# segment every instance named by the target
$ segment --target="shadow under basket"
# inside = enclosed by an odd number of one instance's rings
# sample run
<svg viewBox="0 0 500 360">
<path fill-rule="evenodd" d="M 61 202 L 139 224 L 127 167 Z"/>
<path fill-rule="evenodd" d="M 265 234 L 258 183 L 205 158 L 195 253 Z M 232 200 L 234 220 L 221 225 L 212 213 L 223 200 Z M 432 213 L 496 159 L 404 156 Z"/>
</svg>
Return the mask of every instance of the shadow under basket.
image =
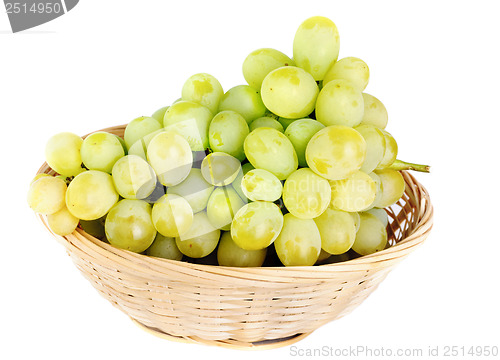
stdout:
<svg viewBox="0 0 500 360">
<path fill-rule="evenodd" d="M 389 216 L 388 235 L 390 246 L 383 251 L 342 262 L 306 267 L 276 267 L 242 268 L 205 265 L 150 257 L 116 248 L 88 234 L 79 228 L 70 235 L 63 237 L 53 234 L 65 248 L 76 266 L 97 290 L 116 307 L 128 315 L 136 325 L 153 334 L 170 340 L 243 349 L 266 349 L 289 345 L 303 338 L 321 326 L 350 312 L 372 293 L 393 267 L 425 241 L 432 227 L 433 210 L 428 193 L 409 172 L 402 171 L 406 184 L 405 194 L 397 203 L 386 210 Z M 124 125 L 101 130 L 123 136 Z M 54 173 L 45 163 L 38 172 Z M 39 217 L 50 232 L 45 216 Z"/>
</svg>

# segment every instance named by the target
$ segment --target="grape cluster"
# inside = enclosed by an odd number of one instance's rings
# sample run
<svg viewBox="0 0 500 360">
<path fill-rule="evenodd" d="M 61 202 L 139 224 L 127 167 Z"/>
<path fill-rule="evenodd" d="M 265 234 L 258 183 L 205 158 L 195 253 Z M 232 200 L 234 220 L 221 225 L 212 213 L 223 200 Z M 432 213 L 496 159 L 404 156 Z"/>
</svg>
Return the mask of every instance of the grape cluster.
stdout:
<svg viewBox="0 0 500 360">
<path fill-rule="evenodd" d="M 292 58 L 275 49 L 265 48 L 252 51 L 243 62 L 243 75 L 248 84 L 236 86 L 224 92 L 217 78 L 205 73 L 192 75 L 183 85 L 180 99 L 148 116 L 138 117 L 127 124 L 123 138 L 105 131 L 95 132 L 84 139 L 72 133 L 59 133 L 48 140 L 45 159 L 58 176 L 38 175 L 29 186 L 28 203 L 35 212 L 47 215 L 48 223 L 53 232 L 62 236 L 70 234 L 79 226 L 87 232 L 120 248 L 157 257 L 179 260 L 185 257 L 200 259 L 216 253 L 218 264 L 228 266 L 263 266 L 270 246 L 284 266 L 313 265 L 333 255 L 340 255 L 352 251 L 362 256 L 386 249 L 388 217 L 384 209 L 398 201 L 404 193 L 405 183 L 399 170 L 417 166 L 396 160 L 398 148 L 393 136 L 385 130 L 388 118 L 384 105 L 375 97 L 364 92 L 369 80 L 369 67 L 360 59 L 352 57 L 339 58 L 339 34 L 334 23 L 325 17 L 312 17 L 302 23 L 295 34 Z"/>
</svg>

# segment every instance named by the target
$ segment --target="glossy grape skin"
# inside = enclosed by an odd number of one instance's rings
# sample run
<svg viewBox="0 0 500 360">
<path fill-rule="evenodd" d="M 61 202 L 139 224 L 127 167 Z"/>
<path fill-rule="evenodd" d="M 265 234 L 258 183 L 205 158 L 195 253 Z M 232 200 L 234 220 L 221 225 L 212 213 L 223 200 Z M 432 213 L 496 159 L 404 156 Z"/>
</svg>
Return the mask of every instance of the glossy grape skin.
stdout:
<svg viewBox="0 0 500 360">
<path fill-rule="evenodd" d="M 250 132 L 260 127 L 268 127 L 273 128 L 283 133 L 284 129 L 281 123 L 277 120 L 273 118 L 269 117 L 263 117 L 256 119 L 250 124 L 249 128 Z"/>
<path fill-rule="evenodd" d="M 126 155 L 118 160 L 114 165 L 111 172 L 114 184 L 117 191 L 123 198 L 132 199 L 143 199 L 147 197 L 152 193 L 156 186 L 156 175 L 153 169 L 145 160 L 138 156 L 134 155 Z"/>
<path fill-rule="evenodd" d="M 160 133 L 166 131 L 162 128 L 149 134 L 138 140 L 128 149 L 127 154 L 128 155 L 136 155 L 142 158 L 146 161 L 147 161 L 147 149 L 151 140 L 157 135 Z"/>
<path fill-rule="evenodd" d="M 222 97 L 220 102 L 218 111 L 231 110 L 236 112 L 243 116 L 249 125 L 255 119 L 263 116 L 267 110 L 262 101 L 259 91 L 261 89 L 256 89 L 248 85 L 238 85 L 228 90 Z"/>
<path fill-rule="evenodd" d="M 242 66 L 243 75 L 249 85 L 258 90 L 260 90 L 264 79 L 268 73 L 277 68 L 284 66 L 294 66 L 295 62 L 282 52 L 271 48 L 263 48 L 252 51 L 245 59 Z"/>
<path fill-rule="evenodd" d="M 225 186 L 223 187 L 217 187 L 212 193 L 209 198 L 206 211 L 210 222 L 216 228 L 227 231 L 230 230 L 232 220 L 239 209 L 247 203 L 242 200 L 233 187 L 229 186 Z"/>
<path fill-rule="evenodd" d="M 105 172 L 110 173 L 116 161 L 125 155 L 125 152 L 121 143 L 118 137 L 110 133 L 100 131 L 89 135 L 84 140 L 81 147 L 81 155 L 82 161 L 86 168 L 92 170 L 99 170 Z"/>
<path fill-rule="evenodd" d="M 210 222 L 205 211 L 202 211 L 195 214 L 193 218 L 193 223 L 190 229 L 185 233 L 179 237 L 176 237 L 176 244 L 179 250 L 185 255 L 192 258 L 201 258 L 210 254 L 217 246 L 220 236 L 220 230 L 215 228 Z"/>
<path fill-rule="evenodd" d="M 225 186 L 231 184 L 236 178 L 241 170 L 241 165 L 238 159 L 228 154 L 221 152 L 214 152 L 207 155 L 203 160 L 201 164 L 201 173 L 204 179 L 210 184 L 217 186 Z"/>
<path fill-rule="evenodd" d="M 41 176 L 30 184 L 27 199 L 28 204 L 33 211 L 46 215 L 55 213 L 65 207 L 65 197 L 67 190 L 67 184 L 61 179 L 48 175 L 46 176 Z"/>
<path fill-rule="evenodd" d="M 158 232 L 153 242 L 150 246 L 146 251 L 146 254 L 149 256 L 156 257 L 173 260 L 182 260 L 183 255 L 177 247 L 175 240 L 175 238 L 170 237 L 166 237 L 159 233 Z"/>
<path fill-rule="evenodd" d="M 398 152 L 398 146 L 396 141 L 392 135 L 388 132 L 384 130 L 381 130 L 384 135 L 385 141 L 385 149 L 384 154 L 382 159 L 377 167 L 377 170 L 386 168 L 390 166 L 396 159 Z"/>
<path fill-rule="evenodd" d="M 380 208 L 374 208 L 367 211 L 366 212 L 376 216 L 381 222 L 385 227 L 387 227 L 389 223 L 389 218 L 387 213 L 384 209 Z"/>
<path fill-rule="evenodd" d="M 125 129 L 124 134 L 124 138 L 126 145 L 128 149 L 137 141 L 141 139 L 145 136 L 162 128 L 162 124 L 158 122 L 155 118 L 151 117 L 142 116 L 135 119 L 128 123 Z"/>
<path fill-rule="evenodd" d="M 208 108 L 213 114 L 217 113 L 220 101 L 224 93 L 220 82 L 212 75 L 205 73 L 199 73 L 193 75 L 187 79 L 182 88 L 182 100 L 198 103 Z"/>
<path fill-rule="evenodd" d="M 387 110 L 384 105 L 379 99 L 372 95 L 363 92 L 364 111 L 363 116 L 361 123 L 362 124 L 372 125 L 377 127 L 380 129 L 385 129 L 387 125 L 388 121 L 388 115 Z"/>
<path fill-rule="evenodd" d="M 331 191 L 331 207 L 335 209 L 350 212 L 362 211 L 369 207 L 375 200 L 377 189 L 375 182 L 369 175 L 361 171 L 356 171 L 356 172 L 343 180 L 330 181 Z"/>
<path fill-rule="evenodd" d="M 264 262 L 267 252 L 267 248 L 259 250 L 245 250 L 236 245 L 236 244 L 232 239 L 229 231 L 222 234 L 217 251 L 217 256 L 218 264 L 222 266 L 241 267 L 260 267 Z"/>
<path fill-rule="evenodd" d="M 374 215 L 369 213 L 360 213 L 360 228 L 356 234 L 356 238 L 352 248 L 355 252 L 361 255 L 368 255 L 384 249 L 387 245 L 387 232 L 385 227 L 381 221 Z"/>
<path fill-rule="evenodd" d="M 152 208 L 152 214 L 151 214 L 153 223 L 156 230 L 164 236 L 171 237 L 177 237 L 187 232 L 193 224 L 193 211 L 187 200 L 180 196 L 172 194 L 165 194 L 155 202 Z"/>
<path fill-rule="evenodd" d="M 384 169 L 380 170 L 376 170 L 374 174 L 377 174 L 380 179 L 381 183 L 382 194 L 376 203 L 374 207 L 380 208 L 384 208 L 389 206 L 395 203 L 403 196 L 405 189 L 406 184 L 403 177 L 400 172 L 395 170 L 389 169 Z"/>
<path fill-rule="evenodd" d="M 307 144 L 314 134 L 325 127 L 323 124 L 313 119 L 298 119 L 300 120 L 293 121 L 286 129 L 284 133 L 289 139 L 294 147 L 298 158 L 298 162 L 300 167 L 307 167 L 305 155 Z"/>
<path fill-rule="evenodd" d="M 215 152 L 223 152 L 233 156 L 242 162 L 245 158 L 245 155 L 243 147 L 244 140 L 250 131 L 246 121 L 239 113 L 229 110 L 219 112 L 211 121 L 209 128 L 209 144 L 211 149 Z"/>
<path fill-rule="evenodd" d="M 336 79 L 343 79 L 349 81 L 354 87 L 360 91 L 363 91 L 366 87 L 368 83 L 370 74 L 368 65 L 361 59 L 354 57 L 347 57 L 339 60 L 332 65 L 327 72 L 323 80 L 323 87 L 329 82 Z"/>
<path fill-rule="evenodd" d="M 274 175 L 267 170 L 259 169 L 254 169 L 247 172 L 243 177 L 241 184 L 241 188 L 246 198 L 247 198 L 253 201 L 268 201 L 273 202 L 277 200 L 281 197 L 283 187 L 281 181 Z"/>
<path fill-rule="evenodd" d="M 214 186 L 208 183 L 203 177 L 200 169 L 192 168 L 186 179 L 178 185 L 167 188 L 167 194 L 177 194 L 187 200 L 191 207 L 194 214 L 205 209 L 207 205 L 209 197 L 214 189 Z"/>
<path fill-rule="evenodd" d="M 350 213 L 329 208 L 322 214 L 322 215 L 314 219 L 321 236 L 321 248 L 330 254 L 334 254 L 336 255 L 345 253 L 351 248 L 355 240 L 356 232 L 356 225 L 354 217 Z"/>
<path fill-rule="evenodd" d="M 161 125 L 163 124 L 163 120 L 166 112 L 168 110 L 169 106 L 165 106 L 165 107 L 160 108 L 154 112 L 151 116 L 152 117 L 157 120 L 160 124 Z"/>
<path fill-rule="evenodd" d="M 55 213 L 51 214 L 47 216 L 47 221 L 50 229 L 56 234 L 61 236 L 65 236 L 73 233 L 77 227 L 79 223 L 79 219 L 72 215 L 65 206 Z"/>
<path fill-rule="evenodd" d="M 385 137 L 383 131 L 372 125 L 357 125 L 354 129 L 360 133 L 365 140 L 366 144 L 366 157 L 360 169 L 362 171 L 366 173 L 370 173 L 377 168 L 382 161 L 384 157 L 384 153 L 386 152 L 386 142 Z"/>
<path fill-rule="evenodd" d="M 82 163 L 80 150 L 83 142 L 82 138 L 75 134 L 67 132 L 62 132 L 51 137 L 46 144 L 45 153 L 45 157 L 48 164 L 52 169 L 58 173 L 67 177 L 75 176 L 85 170 L 81 166 Z"/>
</svg>

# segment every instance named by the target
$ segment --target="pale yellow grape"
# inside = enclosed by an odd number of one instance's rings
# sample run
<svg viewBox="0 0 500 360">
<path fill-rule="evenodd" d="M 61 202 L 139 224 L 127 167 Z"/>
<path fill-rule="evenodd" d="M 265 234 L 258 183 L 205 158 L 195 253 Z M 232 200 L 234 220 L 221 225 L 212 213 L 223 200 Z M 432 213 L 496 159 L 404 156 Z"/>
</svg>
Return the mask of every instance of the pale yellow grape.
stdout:
<svg viewBox="0 0 500 360">
<path fill-rule="evenodd" d="M 77 135 L 67 132 L 59 133 L 51 137 L 46 144 L 45 153 L 46 160 L 48 164 L 53 170 L 62 175 L 69 177 L 74 176 L 85 170 L 81 166 L 82 163 L 80 150 L 83 142 L 83 139 Z"/>
<path fill-rule="evenodd" d="M 384 226 L 385 227 L 387 227 L 389 223 L 389 218 L 387 213 L 384 209 L 380 208 L 374 208 L 367 211 L 366 212 L 376 216 L 381 222 Z"/>
<path fill-rule="evenodd" d="M 241 188 L 245 196 L 252 201 L 268 201 L 273 202 L 277 200 L 281 197 L 283 187 L 281 181 L 269 171 L 262 169 L 254 169 L 247 172 L 243 177 L 241 184 Z"/>
<path fill-rule="evenodd" d="M 345 253 L 351 248 L 355 240 L 356 232 L 356 223 L 352 213 L 336 210 L 328 208 L 322 215 L 314 219 L 321 236 L 321 248 L 330 254 L 334 254 L 336 255 Z"/>
<path fill-rule="evenodd" d="M 356 238 L 352 247 L 355 252 L 361 255 L 368 255 L 385 249 L 387 242 L 387 232 L 385 227 L 379 219 L 375 215 L 368 213 L 360 213 L 360 228 L 356 234 Z"/>
<path fill-rule="evenodd" d="M 313 119 L 301 119 L 293 122 L 289 125 L 285 131 L 285 134 L 289 139 L 293 145 L 296 152 L 298 158 L 298 162 L 300 167 L 308 167 L 305 157 L 305 153 L 307 145 L 309 141 L 314 134 L 320 130 L 325 127 L 323 124 Z"/>
<path fill-rule="evenodd" d="M 156 119 L 160 124 L 161 125 L 163 124 L 163 120 L 166 112 L 168 110 L 169 106 L 165 106 L 155 111 L 155 112 L 150 116 Z"/>
<path fill-rule="evenodd" d="M 364 106 L 363 97 L 361 91 L 355 88 L 349 81 L 340 79 L 330 81 L 330 82 L 323 86 L 317 98 L 315 111 L 316 119 L 326 126 L 333 125 L 356 126 L 362 121 L 364 110 Z"/>
<path fill-rule="evenodd" d="M 354 57 L 347 57 L 339 60 L 332 65 L 326 74 L 323 80 L 323 87 L 329 82 L 336 79 L 341 79 L 348 80 L 354 87 L 360 91 L 363 91 L 366 87 L 368 83 L 370 74 L 368 65 L 361 59 Z"/>
<path fill-rule="evenodd" d="M 29 185 L 33 184 L 34 182 L 42 177 L 47 177 L 52 175 L 50 175 L 45 173 L 41 173 L 36 175 L 35 176 L 31 181 Z"/>
<path fill-rule="evenodd" d="M 221 266 L 244 267 L 260 267 L 264 262 L 267 252 L 267 248 L 259 250 L 245 250 L 236 245 L 236 244 L 231 237 L 230 232 L 224 232 L 222 235 L 218 245 L 217 256 L 218 264 Z"/>
<path fill-rule="evenodd" d="M 206 213 L 212 225 L 216 228 L 227 231 L 230 230 L 232 220 L 239 209 L 247 203 L 242 200 L 233 187 L 229 186 L 224 186 L 222 187 L 217 187 L 212 193 L 208 201 Z"/>
<path fill-rule="evenodd" d="M 375 183 L 376 189 L 376 193 L 374 201 L 366 208 L 362 211 L 367 211 L 375 207 L 381 199 L 383 191 L 382 190 L 382 183 L 380 177 L 374 172 L 372 172 L 368 174 L 372 179 Z"/>
<path fill-rule="evenodd" d="M 105 224 L 105 230 L 107 239 L 112 246 L 138 253 L 145 251 L 153 242 L 156 236 L 157 232 L 152 222 L 151 213 L 151 206 L 146 202 L 142 200 L 135 200 L 123 199 L 113 206 L 106 217 Z"/>
<path fill-rule="evenodd" d="M 147 197 L 152 193 L 156 186 L 156 175 L 153 169 L 145 160 L 138 156 L 134 155 L 126 155 L 118 160 L 114 165 L 112 169 L 112 174 L 113 182 L 117 191 L 123 198 L 132 199 L 143 199 Z"/>
<path fill-rule="evenodd" d="M 384 130 L 382 130 L 385 140 L 385 144 L 386 144 L 383 158 L 382 159 L 377 167 L 377 169 L 382 169 L 387 167 L 391 165 L 396 159 L 398 152 L 398 146 L 396 141 L 392 135 L 388 132 Z"/>
<path fill-rule="evenodd" d="M 322 80 L 330 67 L 338 58 L 340 43 L 339 34 L 336 26 L 329 18 L 318 16 L 314 16 L 304 21 L 299 27 L 295 35 L 293 43 L 293 57 L 298 67 L 300 67 L 312 74 L 315 80 Z"/>
<path fill-rule="evenodd" d="M 165 194 L 154 203 L 152 210 L 152 221 L 157 231 L 163 235 L 169 237 L 177 237 L 187 232 L 190 228 L 193 222 L 193 211 L 187 200 L 180 196 L 173 194 Z"/>
<path fill-rule="evenodd" d="M 292 66 L 286 66 L 274 70 L 267 75 L 263 81 L 261 89 L 262 100 L 266 107 L 273 113 L 279 116 L 292 119 L 302 118 L 310 114 L 314 109 L 319 90 L 316 82 L 312 76 L 304 70 L 300 68 Z"/>
<path fill-rule="evenodd" d="M 359 230 L 360 222 L 360 217 L 359 212 L 350 212 L 349 214 L 351 215 L 353 219 L 355 224 L 356 232 Z"/>
<path fill-rule="evenodd" d="M 375 172 L 379 177 L 381 182 L 382 194 L 380 198 L 375 205 L 375 207 L 384 208 L 389 206 L 397 202 L 401 198 L 404 193 L 405 189 L 405 182 L 403 177 L 400 172 L 395 170 L 389 169 L 384 169 L 380 170 L 376 170 Z"/>
<path fill-rule="evenodd" d="M 156 135 L 150 142 L 147 148 L 147 159 L 157 175 L 160 183 L 166 186 L 173 186 L 179 184 L 189 175 L 193 161 L 193 155 L 189 143 L 180 135 L 171 131 L 164 131 Z"/>
<path fill-rule="evenodd" d="M 361 171 L 358 171 L 347 178 L 340 180 L 330 181 L 331 189 L 331 202 L 330 206 L 335 209 L 350 212 L 362 211 L 371 205 L 375 200 L 377 188 L 374 180 L 367 174 Z"/>
<path fill-rule="evenodd" d="M 274 242 L 274 246 L 277 254 L 281 262 L 286 266 L 310 266 L 315 264 L 321 251 L 321 236 L 315 222 L 310 219 L 301 219 L 296 217 L 290 213 L 284 215 L 283 227 L 279 235 Z"/>
<path fill-rule="evenodd" d="M 115 205 L 119 198 L 119 196 L 114 186 L 112 176 L 107 173 L 95 170 L 90 170 L 79 174 L 70 183 L 66 192 L 66 205 L 71 213 L 76 217 L 83 220 L 94 220 L 102 217 Z"/>
<path fill-rule="evenodd" d="M 246 137 L 244 144 L 244 150 L 247 158 L 252 165 L 256 168 L 260 168 L 268 171 L 272 173 L 281 180 L 286 179 L 291 173 L 297 169 L 298 165 L 298 159 L 294 147 L 288 138 L 282 133 L 275 129 L 269 128 L 257 128 Z"/>
<path fill-rule="evenodd" d="M 326 210 L 330 203 L 332 192 L 328 180 L 316 174 L 308 168 L 301 168 L 292 173 L 285 182 L 283 189 L 283 201 L 288 211 L 297 217 L 303 219 L 311 219 L 320 216 Z"/>
<path fill-rule="evenodd" d="M 55 213 L 48 215 L 47 218 L 48 224 L 51 230 L 56 234 L 61 236 L 65 236 L 71 234 L 75 230 L 79 223 L 79 219 L 72 215 L 65 206 Z"/>
<path fill-rule="evenodd" d="M 277 68 L 284 66 L 294 66 L 295 62 L 286 55 L 279 51 L 271 48 L 263 48 L 252 51 L 245 59 L 242 67 L 243 75 L 248 84 L 257 90 L 261 89 L 262 82 L 268 73 Z"/>
<path fill-rule="evenodd" d="M 210 148 L 215 152 L 223 152 L 233 156 L 241 161 L 245 159 L 245 155 L 243 147 L 244 140 L 249 133 L 249 127 L 245 119 L 239 114 L 230 110 L 218 112 L 211 121 L 209 127 L 209 140 Z"/>
<path fill-rule="evenodd" d="M 243 116 L 249 125 L 254 120 L 265 115 L 267 110 L 262 101 L 259 91 L 261 89 L 256 89 L 248 85 L 238 85 L 228 90 L 222 97 L 220 102 L 218 111 L 231 110 L 236 112 Z"/>
<path fill-rule="evenodd" d="M 158 122 L 155 118 L 151 117 L 142 116 L 135 119 L 128 123 L 125 129 L 124 134 L 124 138 L 126 145 L 128 149 L 137 141 L 145 136 L 162 128 L 162 124 Z"/>
<path fill-rule="evenodd" d="M 238 159 L 228 154 L 221 152 L 214 152 L 207 155 L 203 160 L 201 164 L 201 172 L 204 179 L 209 183 L 216 186 L 223 186 L 231 184 L 236 178 L 241 168 L 241 164 Z"/>
<path fill-rule="evenodd" d="M 350 127 L 342 126 L 328 126 L 314 134 L 307 145 L 306 152 L 306 161 L 309 167 L 317 174 L 329 180 L 338 180 L 346 178 L 360 169 L 366 157 L 366 142 L 360 133 Z"/>
<path fill-rule="evenodd" d="M 92 170 L 99 170 L 105 172 L 110 173 L 116 161 L 126 154 L 118 137 L 110 133 L 101 131 L 88 135 L 84 140 L 81 147 L 81 158 L 86 168 Z"/>
<path fill-rule="evenodd" d="M 281 132 L 284 132 L 284 129 L 281 123 L 277 120 L 273 118 L 269 117 L 263 117 L 256 119 L 251 123 L 249 127 L 250 131 L 252 131 L 259 127 L 268 127 L 273 128 Z"/>
<path fill-rule="evenodd" d="M 188 101 L 196 102 L 208 108 L 213 114 L 217 113 L 221 97 L 223 96 L 224 92 L 220 82 L 212 75 L 205 73 L 198 73 L 187 79 L 182 88 L 182 99 Z"/>
<path fill-rule="evenodd" d="M 129 148 L 127 154 L 130 155 L 136 155 L 142 158 L 147 161 L 147 148 L 151 140 L 158 134 L 165 131 L 163 128 L 149 134 L 138 140 Z"/>
<path fill-rule="evenodd" d="M 386 148 L 386 143 L 384 134 L 382 130 L 372 125 L 357 125 L 354 129 L 360 133 L 365 140 L 366 144 L 366 157 L 364 162 L 360 169 L 362 172 L 369 173 L 376 169 L 383 159 Z"/>
<path fill-rule="evenodd" d="M 202 211 L 195 214 L 193 218 L 193 223 L 190 229 L 185 233 L 179 237 L 176 238 L 176 244 L 179 250 L 185 255 L 192 258 L 201 258 L 210 254 L 217 246 L 220 236 L 220 230 L 214 227 L 210 222 L 207 216 L 206 212 Z"/>
<path fill-rule="evenodd" d="M 175 238 L 170 237 L 166 237 L 159 233 L 158 232 L 156 236 L 150 247 L 146 251 L 146 255 L 150 256 L 168 259 L 173 260 L 182 260 L 183 255 L 177 247 L 176 243 Z"/>
<path fill-rule="evenodd" d="M 258 201 L 246 204 L 237 212 L 231 224 L 231 237 L 238 246 L 246 250 L 260 250 L 266 248 L 275 241 L 283 226 L 283 214 L 277 205 L 270 202 Z"/>
<path fill-rule="evenodd" d="M 387 125 L 388 121 L 388 114 L 385 106 L 379 99 L 372 95 L 363 92 L 364 112 L 361 124 L 373 125 L 381 129 L 385 129 Z"/>
<path fill-rule="evenodd" d="M 203 151 L 209 147 L 208 132 L 209 124 L 213 117 L 212 112 L 206 107 L 200 104 L 190 101 L 183 101 L 185 100 L 174 103 L 166 112 L 163 123 L 163 125 L 167 131 L 172 131 L 180 135 L 186 139 L 191 147 L 192 151 Z"/>
<path fill-rule="evenodd" d="M 29 207 L 36 212 L 48 215 L 58 211 L 65 207 L 65 197 L 67 190 L 67 185 L 62 179 L 50 176 L 44 176 L 31 183 L 28 193 L 27 199 Z"/>
<path fill-rule="evenodd" d="M 177 185 L 167 188 L 167 194 L 177 194 L 187 200 L 191 207 L 194 214 L 206 208 L 210 196 L 215 187 L 208 183 L 203 177 L 200 169 L 192 168 L 189 174 L 185 180 Z"/>
</svg>

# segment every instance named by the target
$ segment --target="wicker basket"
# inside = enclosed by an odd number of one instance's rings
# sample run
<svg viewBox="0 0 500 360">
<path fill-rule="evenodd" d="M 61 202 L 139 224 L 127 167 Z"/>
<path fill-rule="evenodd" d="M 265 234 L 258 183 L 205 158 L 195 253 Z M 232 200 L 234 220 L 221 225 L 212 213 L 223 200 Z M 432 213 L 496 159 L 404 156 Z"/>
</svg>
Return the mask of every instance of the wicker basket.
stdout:
<svg viewBox="0 0 500 360">
<path fill-rule="evenodd" d="M 388 209 L 389 219 L 388 231 L 390 247 L 374 254 L 347 261 L 311 267 L 286 267 L 234 268 L 198 264 L 155 258 L 119 249 L 89 235 L 79 228 L 72 234 L 64 237 L 53 235 L 63 244 L 74 263 L 100 294 L 125 313 L 139 326 L 159 336 L 173 340 L 247 349 L 276 347 L 288 345 L 306 336 L 319 327 L 350 312 L 366 298 L 388 274 L 391 269 L 426 239 L 432 227 L 433 210 L 427 191 L 408 172 L 402 172 L 407 185 L 405 193 L 400 201 Z M 124 125 L 102 130 L 123 136 Z M 38 172 L 54 173 L 45 163 Z M 50 231 L 44 216 L 39 217 Z"/>
</svg>

